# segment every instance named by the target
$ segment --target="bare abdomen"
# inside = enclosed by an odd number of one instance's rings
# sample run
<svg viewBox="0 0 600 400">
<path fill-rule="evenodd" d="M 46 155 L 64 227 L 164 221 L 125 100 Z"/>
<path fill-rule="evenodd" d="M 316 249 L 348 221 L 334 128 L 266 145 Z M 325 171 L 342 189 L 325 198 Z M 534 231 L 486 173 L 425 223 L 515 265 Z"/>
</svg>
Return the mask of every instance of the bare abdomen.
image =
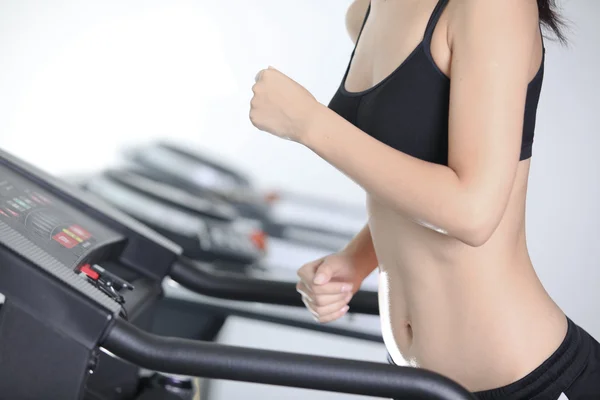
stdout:
<svg viewBox="0 0 600 400">
<path fill-rule="evenodd" d="M 518 221 L 509 212 L 493 237 L 486 245 L 476 248 L 468 246 L 457 240 L 416 224 L 374 200 L 369 198 L 370 227 L 380 267 L 380 307 L 382 315 L 382 331 L 388 350 L 396 363 L 419 366 L 445 375 L 457 381 L 473 391 L 490 389 L 511 383 L 526 375 L 538 366 L 558 347 L 566 332 L 566 321 L 563 314 L 548 296 L 537 278 L 529 260 L 523 236 L 519 238 Z"/>
</svg>

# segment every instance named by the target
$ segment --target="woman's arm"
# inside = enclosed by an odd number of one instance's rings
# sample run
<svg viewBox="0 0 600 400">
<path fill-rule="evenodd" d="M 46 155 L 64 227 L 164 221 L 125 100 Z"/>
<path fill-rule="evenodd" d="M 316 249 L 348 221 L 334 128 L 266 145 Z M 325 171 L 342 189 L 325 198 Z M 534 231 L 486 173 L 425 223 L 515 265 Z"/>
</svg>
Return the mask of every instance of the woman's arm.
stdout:
<svg viewBox="0 0 600 400">
<path fill-rule="evenodd" d="M 444 166 L 425 162 L 395 150 L 367 135 L 324 106 L 316 107 L 309 122 L 303 125 L 304 131 L 299 136 L 299 141 L 343 172 L 371 194 L 376 196 L 413 220 L 438 231 L 452 236 L 472 246 L 482 246 L 491 236 L 500 222 L 509 198 L 519 160 L 524 111 L 531 58 L 538 32 L 536 1 L 506 0 L 499 2 L 465 0 L 452 12 L 449 37 L 452 54 L 449 135 L 449 166 Z"/>
<path fill-rule="evenodd" d="M 348 244 L 341 252 L 352 259 L 357 273 L 361 281 L 371 274 L 378 266 L 378 262 L 373 243 L 369 225 L 367 224 Z"/>
</svg>

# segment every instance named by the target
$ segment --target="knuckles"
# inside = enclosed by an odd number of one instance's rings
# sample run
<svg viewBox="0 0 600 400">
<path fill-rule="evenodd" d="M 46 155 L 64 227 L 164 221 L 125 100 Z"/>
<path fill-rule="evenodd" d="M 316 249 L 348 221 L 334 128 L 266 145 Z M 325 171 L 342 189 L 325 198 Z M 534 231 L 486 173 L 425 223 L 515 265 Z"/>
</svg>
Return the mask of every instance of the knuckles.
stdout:
<svg viewBox="0 0 600 400">
<path fill-rule="evenodd" d="M 260 95 L 264 93 L 264 85 L 259 81 L 252 86 L 252 92 L 256 95 Z"/>
<path fill-rule="evenodd" d="M 277 71 L 270 69 L 265 69 L 260 71 L 257 76 L 258 78 L 253 86 L 253 92 L 258 93 L 264 92 L 266 90 L 265 87 L 273 82 L 276 77 Z"/>
<path fill-rule="evenodd" d="M 272 79 L 273 74 L 274 76 L 275 71 L 271 69 L 265 69 L 261 71 L 260 76 L 260 81 L 264 81 Z"/>
</svg>

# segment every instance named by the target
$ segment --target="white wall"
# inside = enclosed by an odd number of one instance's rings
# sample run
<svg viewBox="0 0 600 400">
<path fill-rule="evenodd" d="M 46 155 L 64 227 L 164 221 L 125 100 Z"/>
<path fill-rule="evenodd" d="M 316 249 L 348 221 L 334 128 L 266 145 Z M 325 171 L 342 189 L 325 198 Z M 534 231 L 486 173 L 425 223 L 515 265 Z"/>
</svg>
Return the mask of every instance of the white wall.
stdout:
<svg viewBox="0 0 600 400">
<path fill-rule="evenodd" d="M 94 170 L 107 164 L 122 145 L 165 136 L 189 141 L 234 162 L 256 176 L 259 184 L 289 188 L 359 202 L 364 198 L 361 190 L 331 167 L 298 145 L 275 139 L 252 128 L 246 116 L 255 72 L 271 63 L 306 86 L 323 102 L 327 102 L 339 83 L 352 48 L 344 29 L 344 12 L 350 0 L 254 0 L 250 1 L 120 0 L 87 1 L 79 0 L 7 0 L 0 2 L 0 146 L 58 174 Z M 600 62 L 600 30 L 596 26 L 600 5 L 597 0 L 562 1 L 573 27 L 568 50 L 548 41 L 546 76 L 540 107 L 530 183 L 527 221 L 530 252 L 542 281 L 559 305 L 578 323 L 600 339 L 600 228 L 600 157 L 600 113 L 598 66 Z"/>
<path fill-rule="evenodd" d="M 540 104 L 528 198 L 527 221 L 528 241 L 531 255 L 537 271 L 549 292 L 570 317 L 600 339 L 600 231 L 600 159 L 597 152 L 600 147 L 600 100 L 598 94 L 600 79 L 597 73 L 600 62 L 600 30 L 597 26 L 597 18 L 600 14 L 600 2 L 593 0 L 561 1 L 564 6 L 565 17 L 570 20 L 569 49 L 561 48 L 556 43 L 548 42 L 545 82 Z"/>
<path fill-rule="evenodd" d="M 322 2 L 311 0 L 278 1 L 274 0 L 235 1 L 137 0 L 125 1 L 13 0 L 0 2 L 0 145 L 55 173 L 66 174 L 97 169 L 105 165 L 123 145 L 161 137 L 181 139 L 203 147 L 237 164 L 257 176 L 257 183 L 319 193 L 329 197 L 341 195 L 351 202 L 363 203 L 363 192 L 324 162 L 302 147 L 276 139 L 254 129 L 248 119 L 249 104 L 254 77 L 260 69 L 273 65 L 301 82 L 322 102 L 328 101 L 341 79 L 351 45 L 344 30 L 344 13 L 349 1 Z"/>
</svg>

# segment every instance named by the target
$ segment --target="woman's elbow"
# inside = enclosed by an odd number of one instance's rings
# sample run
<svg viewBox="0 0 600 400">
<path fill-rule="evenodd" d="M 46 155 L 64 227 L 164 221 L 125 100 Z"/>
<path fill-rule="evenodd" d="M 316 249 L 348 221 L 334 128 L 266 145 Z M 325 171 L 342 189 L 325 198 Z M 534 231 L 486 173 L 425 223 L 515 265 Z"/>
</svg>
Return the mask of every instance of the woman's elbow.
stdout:
<svg viewBox="0 0 600 400">
<path fill-rule="evenodd" d="M 475 229 L 470 232 L 461 239 L 462 242 L 471 247 L 476 248 L 484 246 L 491 238 L 494 232 L 481 228 Z"/>
<path fill-rule="evenodd" d="M 485 210 L 476 211 L 471 209 L 463 219 L 461 225 L 463 228 L 461 231 L 460 240 L 467 245 L 473 247 L 482 247 L 491 239 L 499 225 L 499 219 L 494 217 L 495 213 Z"/>
</svg>

